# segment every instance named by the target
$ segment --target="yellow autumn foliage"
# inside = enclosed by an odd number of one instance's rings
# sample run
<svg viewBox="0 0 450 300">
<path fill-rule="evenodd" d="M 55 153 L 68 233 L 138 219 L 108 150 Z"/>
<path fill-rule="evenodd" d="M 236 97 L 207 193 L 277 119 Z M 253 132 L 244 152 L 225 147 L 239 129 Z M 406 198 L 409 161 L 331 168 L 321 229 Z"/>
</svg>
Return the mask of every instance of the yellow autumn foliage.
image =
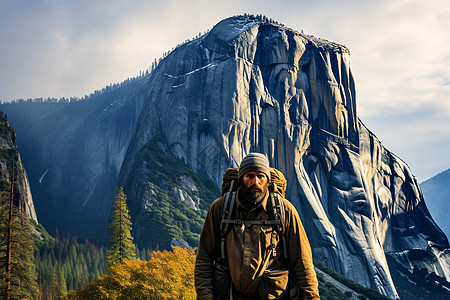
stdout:
<svg viewBox="0 0 450 300">
<path fill-rule="evenodd" d="M 123 263 L 112 266 L 106 275 L 93 282 L 83 289 L 71 292 L 67 295 L 66 299 L 70 300 L 89 299 L 101 300 L 102 299 L 125 299 L 129 300 L 138 299 L 196 299 L 193 275 L 194 271 L 195 255 L 194 250 L 174 247 L 172 251 L 153 252 L 150 261 L 146 261 L 136 260 L 132 261 L 126 260 Z"/>
</svg>

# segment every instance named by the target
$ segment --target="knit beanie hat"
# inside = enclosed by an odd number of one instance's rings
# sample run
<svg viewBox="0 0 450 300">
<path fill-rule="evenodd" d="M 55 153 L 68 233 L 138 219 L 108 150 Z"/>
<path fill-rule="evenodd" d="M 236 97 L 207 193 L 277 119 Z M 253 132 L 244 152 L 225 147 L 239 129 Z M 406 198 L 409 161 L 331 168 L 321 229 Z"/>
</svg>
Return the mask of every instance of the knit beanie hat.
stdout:
<svg viewBox="0 0 450 300">
<path fill-rule="evenodd" d="M 268 159 L 264 154 L 258 153 L 249 153 L 241 162 L 239 169 L 239 174 L 238 176 L 240 180 L 243 177 L 245 173 L 253 171 L 254 172 L 259 172 L 264 173 L 267 177 L 269 182 L 270 180 L 270 168 Z"/>
</svg>

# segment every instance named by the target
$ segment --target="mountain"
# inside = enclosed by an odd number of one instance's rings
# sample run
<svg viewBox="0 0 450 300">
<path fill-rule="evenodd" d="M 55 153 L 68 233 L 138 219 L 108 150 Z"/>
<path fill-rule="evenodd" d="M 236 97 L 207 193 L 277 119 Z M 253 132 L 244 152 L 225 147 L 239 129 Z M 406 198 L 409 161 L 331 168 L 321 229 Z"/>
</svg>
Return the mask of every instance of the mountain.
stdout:
<svg viewBox="0 0 450 300">
<path fill-rule="evenodd" d="M 6 116 L 0 112 L 0 191 L 10 193 L 11 189 L 11 174 L 14 167 L 14 177 L 15 179 L 13 188 L 14 194 L 13 198 L 15 205 L 24 211 L 26 215 L 32 219 L 37 223 L 38 221 L 30 188 L 30 183 L 29 185 L 27 174 L 22 164 L 20 155 L 17 148 L 15 131 L 9 124 Z"/>
<path fill-rule="evenodd" d="M 133 233 L 139 247 L 168 248 L 172 244 L 188 244 L 195 246 L 207 208 L 218 194 L 223 172 L 228 168 L 237 166 L 247 153 L 254 151 L 266 153 L 272 166 L 282 171 L 288 181 L 286 196 L 298 210 L 309 237 L 315 258 L 339 273 L 390 298 L 406 295 L 412 299 L 404 278 L 416 278 L 414 272 L 446 282 L 450 279 L 450 256 L 448 240 L 433 220 L 426 206 L 419 186 L 406 163 L 389 151 L 357 117 L 355 85 L 350 66 L 350 51 L 344 46 L 295 31 L 265 18 L 244 15 L 222 20 L 207 33 L 177 47 L 163 59 L 149 75 L 112 90 L 81 101 L 65 103 L 47 103 L 25 102 L 1 105 L 0 110 L 6 111 L 16 129 L 39 215 L 43 224 L 101 239 L 101 228 L 105 228 L 115 188 L 122 185 L 126 193 L 134 227 Z M 441 284 L 437 293 L 447 293 Z"/>
<path fill-rule="evenodd" d="M 87 100 L 73 101 L 18 101 L 12 104 L 2 104 L 0 110 L 7 112 L 9 120 L 17 133 L 17 142 L 23 155 L 23 163 L 27 170 L 38 215 L 44 227 L 53 235 L 56 229 L 62 234 L 68 232 L 78 236 L 80 240 L 87 238 L 103 243 L 108 240 L 107 236 L 112 202 L 117 186 L 117 177 L 131 137 L 133 133 L 136 120 L 140 112 L 146 87 L 145 77 L 129 80 L 113 88 L 92 94 Z"/>
<path fill-rule="evenodd" d="M 433 217 L 436 222 L 448 237 L 450 236 L 450 213 L 448 204 L 450 200 L 450 169 L 446 170 L 425 181 L 420 184 L 424 198 L 426 199 L 428 208 Z"/>
</svg>

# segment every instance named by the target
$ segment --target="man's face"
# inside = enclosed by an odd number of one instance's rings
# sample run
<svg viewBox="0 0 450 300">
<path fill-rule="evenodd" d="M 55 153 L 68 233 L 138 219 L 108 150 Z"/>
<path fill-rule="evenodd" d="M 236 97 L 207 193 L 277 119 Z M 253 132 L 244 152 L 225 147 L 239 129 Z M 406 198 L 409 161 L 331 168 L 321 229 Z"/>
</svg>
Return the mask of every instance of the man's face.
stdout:
<svg viewBox="0 0 450 300">
<path fill-rule="evenodd" d="M 268 178 L 264 173 L 251 171 L 244 174 L 242 178 L 244 195 L 247 200 L 252 203 L 257 203 L 261 201 L 264 197 L 267 191 L 268 187 Z"/>
</svg>

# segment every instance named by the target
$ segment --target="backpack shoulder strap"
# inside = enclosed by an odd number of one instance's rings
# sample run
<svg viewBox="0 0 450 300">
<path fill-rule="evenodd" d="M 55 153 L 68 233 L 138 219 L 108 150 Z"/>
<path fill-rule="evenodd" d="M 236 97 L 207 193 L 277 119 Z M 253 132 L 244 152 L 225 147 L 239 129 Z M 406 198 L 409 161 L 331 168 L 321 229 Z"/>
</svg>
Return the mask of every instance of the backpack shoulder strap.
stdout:
<svg viewBox="0 0 450 300">
<path fill-rule="evenodd" d="M 224 261 L 226 257 L 225 254 L 225 238 L 230 228 L 229 224 L 233 213 L 235 200 L 236 200 L 236 191 L 233 191 L 234 180 L 232 180 L 228 191 L 225 195 L 222 203 L 221 216 L 220 230 L 221 234 L 221 257 Z M 230 199 L 231 196 L 231 201 Z"/>
<path fill-rule="evenodd" d="M 277 188 L 276 184 L 273 184 L 273 191 L 270 192 L 270 199 L 271 209 L 269 209 L 270 214 L 277 223 L 275 228 L 281 237 L 283 246 L 283 253 L 285 258 L 287 258 L 287 245 L 285 235 L 285 208 L 284 204 L 283 199 L 277 192 Z"/>
</svg>

